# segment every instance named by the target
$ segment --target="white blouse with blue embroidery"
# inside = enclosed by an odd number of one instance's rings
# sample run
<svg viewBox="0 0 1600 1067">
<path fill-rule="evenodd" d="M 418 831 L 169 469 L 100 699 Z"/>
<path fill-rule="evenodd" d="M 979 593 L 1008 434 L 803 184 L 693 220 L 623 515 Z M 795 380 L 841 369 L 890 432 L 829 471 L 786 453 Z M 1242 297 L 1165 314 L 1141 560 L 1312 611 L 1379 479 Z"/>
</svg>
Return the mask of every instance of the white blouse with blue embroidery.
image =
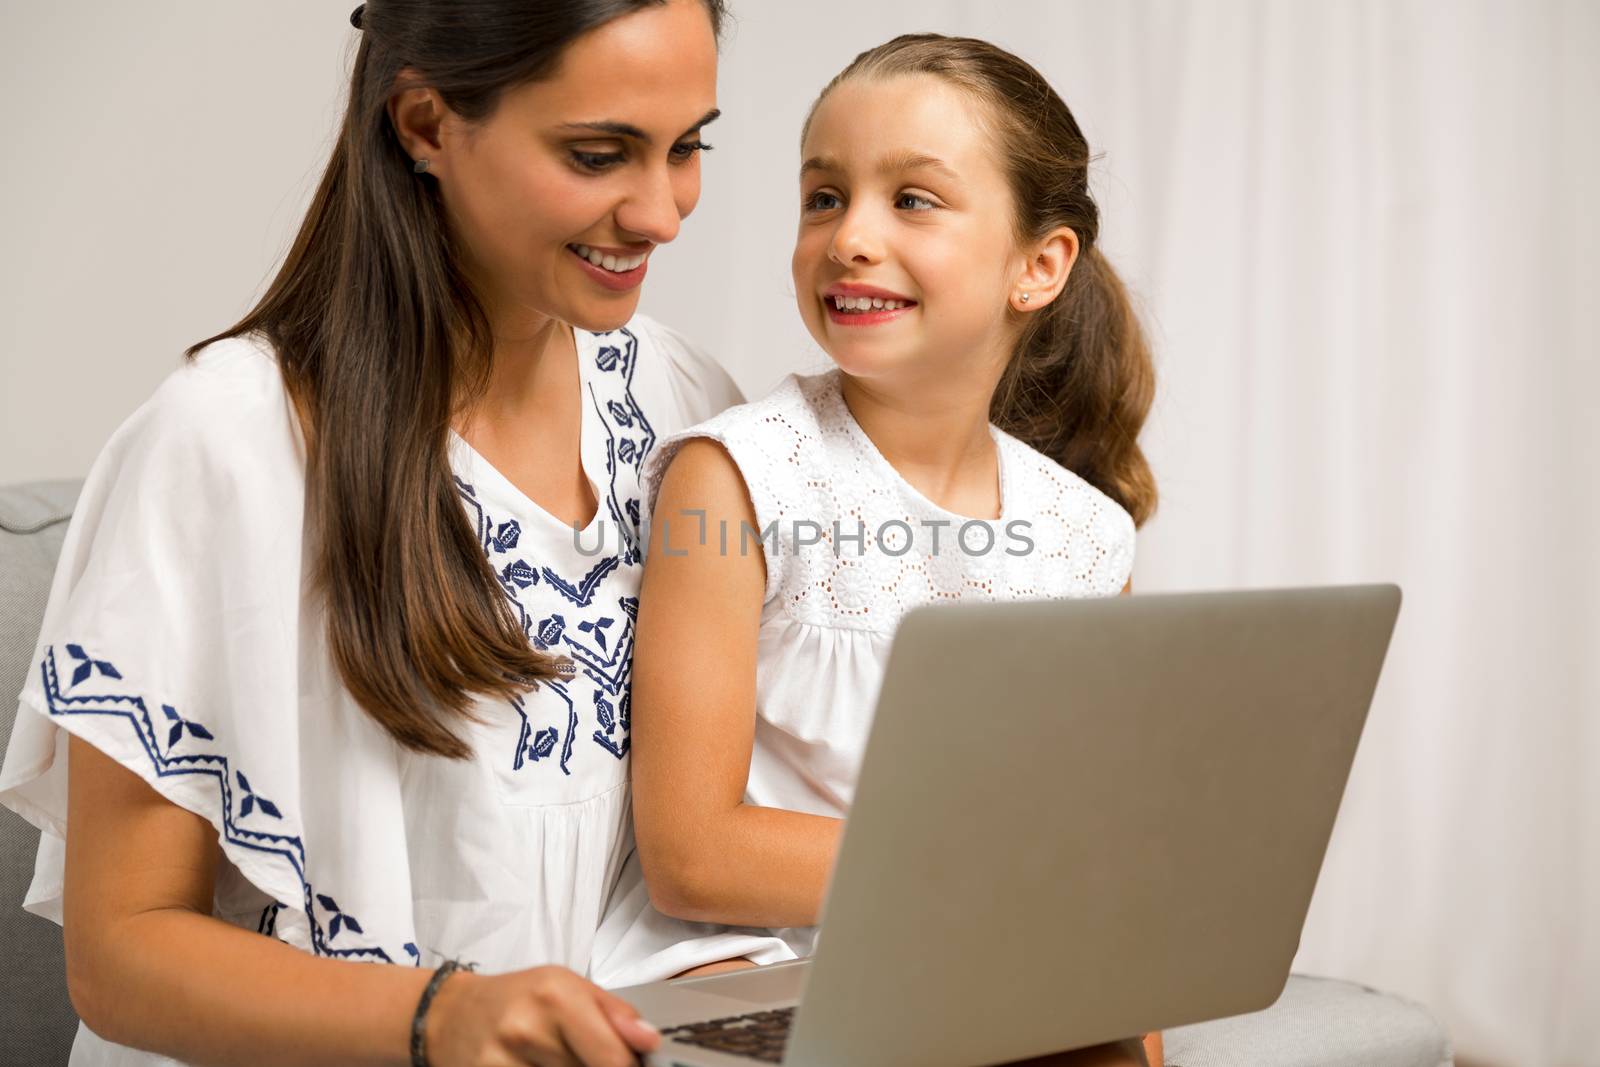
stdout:
<svg viewBox="0 0 1600 1067">
<path fill-rule="evenodd" d="M 83 738 L 144 778 L 160 795 L 212 822 L 224 857 L 213 903 L 217 917 L 326 957 L 430 966 L 447 957 L 476 961 L 489 972 L 557 963 L 586 973 L 602 907 L 631 845 L 627 783 L 630 671 L 640 572 L 640 470 L 659 439 L 741 400 L 727 373 L 676 334 L 641 316 L 612 334 L 576 334 L 583 399 L 581 462 L 601 506 L 579 535 L 528 499 L 457 436 L 450 443 L 457 491 L 484 549 L 532 643 L 572 658 L 575 676 L 542 685 L 514 703 L 481 701 L 482 724 L 465 728 L 476 758 L 457 762 L 403 750 L 352 700 L 327 652 L 322 607 L 307 589 L 302 444 L 271 349 L 253 338 L 216 342 L 171 377 L 113 436 L 88 476 L 63 548 L 30 677 L 0 777 L 0 800 L 42 829 L 36 874 L 24 907 L 61 921 L 68 734 Z M 81 1028 L 73 1065 L 170 1063 L 110 1044 Z"/>
<path fill-rule="evenodd" d="M 700 436 L 721 442 L 741 472 L 763 537 L 759 547 L 766 566 L 766 587 L 758 639 L 754 741 L 745 799 L 750 804 L 842 818 L 849 809 L 895 627 L 911 608 L 933 602 L 1115 596 L 1130 578 L 1135 548 L 1135 523 L 1121 506 L 1078 476 L 995 426 L 1002 515 L 991 520 L 965 518 L 933 503 L 907 482 L 879 451 L 849 412 L 836 371 L 789 378 L 765 398 L 730 410 L 663 441 L 645 466 L 646 501 L 652 505 L 664 472 L 682 442 Z M 592 977 L 602 985 L 617 987 L 658 980 L 702 964 L 743 956 L 763 965 L 812 954 L 819 928 L 760 929 L 678 921 L 653 909 L 636 855 L 627 863 L 596 941 Z M 729 552 L 743 542 L 740 531 L 728 531 Z"/>
</svg>

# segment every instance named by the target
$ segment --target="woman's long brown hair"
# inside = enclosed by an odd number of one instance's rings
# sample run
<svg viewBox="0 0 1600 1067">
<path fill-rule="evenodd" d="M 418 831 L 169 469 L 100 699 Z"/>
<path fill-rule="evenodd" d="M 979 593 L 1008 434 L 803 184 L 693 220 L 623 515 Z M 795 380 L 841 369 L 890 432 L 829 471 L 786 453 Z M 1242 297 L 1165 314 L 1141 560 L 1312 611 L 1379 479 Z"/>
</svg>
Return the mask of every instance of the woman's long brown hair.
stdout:
<svg viewBox="0 0 1600 1067">
<path fill-rule="evenodd" d="M 436 89 L 453 112 L 470 123 L 488 118 L 507 89 L 547 76 L 571 41 L 606 22 L 666 0 L 575 0 L 530 4 L 522 0 L 374 0 L 363 6 L 348 105 L 336 145 L 286 260 L 259 303 L 236 325 L 187 349 L 190 359 L 212 341 L 254 333 L 270 342 L 306 438 L 307 530 L 316 590 L 326 601 L 327 643 L 343 681 L 360 706 L 402 746 L 420 752 L 465 759 L 472 751 L 458 733 L 479 696 L 509 698 L 556 674 L 554 658 L 532 648 L 492 570 L 455 488 L 447 450 L 452 417 L 482 393 L 488 381 L 493 344 L 486 315 L 461 269 L 435 182 L 415 175 L 388 118 L 387 103 L 402 73 Z M 717 30 L 724 14 L 723 0 L 705 0 Z"/>
<path fill-rule="evenodd" d="M 1096 245 L 1100 215 L 1088 188 L 1089 145 L 1069 109 L 1041 74 L 1020 58 L 986 41 L 930 34 L 905 35 L 862 53 L 825 87 L 817 103 L 842 82 L 855 77 L 924 74 L 940 77 L 974 96 L 991 119 L 1015 203 L 1017 238 L 1022 244 L 1038 240 L 1060 227 L 1072 228 L 1081 248 L 1063 293 L 1044 309 L 1022 317 L 1020 339 L 992 398 L 991 417 L 995 424 L 1062 464 L 1118 502 L 1141 527 L 1156 510 L 1157 492 L 1154 476 L 1137 440 L 1154 398 L 1155 377 L 1150 347 L 1123 283 Z"/>
</svg>

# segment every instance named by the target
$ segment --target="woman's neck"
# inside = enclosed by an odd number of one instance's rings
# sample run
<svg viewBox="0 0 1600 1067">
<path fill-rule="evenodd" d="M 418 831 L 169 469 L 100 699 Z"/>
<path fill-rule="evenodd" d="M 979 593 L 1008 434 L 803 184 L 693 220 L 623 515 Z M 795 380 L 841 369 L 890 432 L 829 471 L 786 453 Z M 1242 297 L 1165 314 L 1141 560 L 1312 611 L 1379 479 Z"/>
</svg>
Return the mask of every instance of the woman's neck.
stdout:
<svg viewBox="0 0 1600 1067">
<path fill-rule="evenodd" d="M 573 335 L 566 323 L 543 316 L 538 323 L 523 321 L 508 326 L 496 325 L 493 334 L 493 350 L 488 387 L 480 403 L 483 413 L 491 417 L 516 419 L 549 406 L 552 387 L 564 393 L 573 376 L 564 358 L 574 354 Z"/>
<path fill-rule="evenodd" d="M 955 382 L 948 379 L 912 384 L 897 383 L 888 387 L 879 381 L 857 378 L 841 371 L 840 386 L 845 403 L 861 429 L 902 477 L 932 502 L 956 514 L 985 518 L 999 518 L 1002 503 L 998 475 L 998 453 L 988 420 L 993 384 L 980 381 Z"/>
</svg>

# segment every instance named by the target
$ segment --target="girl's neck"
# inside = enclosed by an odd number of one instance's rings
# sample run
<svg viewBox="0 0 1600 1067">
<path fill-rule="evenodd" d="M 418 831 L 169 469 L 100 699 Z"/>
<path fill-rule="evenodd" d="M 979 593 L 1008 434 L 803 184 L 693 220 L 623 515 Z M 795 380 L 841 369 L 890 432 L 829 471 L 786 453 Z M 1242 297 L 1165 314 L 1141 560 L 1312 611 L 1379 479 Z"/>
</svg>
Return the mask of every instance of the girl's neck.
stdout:
<svg viewBox="0 0 1600 1067">
<path fill-rule="evenodd" d="M 864 433 L 903 478 L 937 506 L 960 515 L 992 519 L 1000 517 L 999 456 L 989 422 L 989 405 L 994 386 L 976 382 L 933 381 L 885 388 L 882 382 L 857 378 L 840 371 L 840 389 L 847 407 Z"/>
</svg>

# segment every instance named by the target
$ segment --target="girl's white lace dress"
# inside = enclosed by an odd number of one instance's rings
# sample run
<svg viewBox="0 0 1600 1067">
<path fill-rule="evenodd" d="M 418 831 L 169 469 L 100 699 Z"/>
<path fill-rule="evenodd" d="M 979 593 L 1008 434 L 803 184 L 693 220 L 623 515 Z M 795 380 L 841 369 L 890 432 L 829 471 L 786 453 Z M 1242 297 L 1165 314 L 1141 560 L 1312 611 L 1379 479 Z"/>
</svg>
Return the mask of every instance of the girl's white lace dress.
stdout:
<svg viewBox="0 0 1600 1067">
<path fill-rule="evenodd" d="M 850 805 L 881 678 L 896 625 L 911 608 L 934 602 L 1115 596 L 1130 578 L 1135 546 L 1135 525 L 1122 507 L 1070 471 L 996 427 L 1002 506 L 998 520 L 971 519 L 938 507 L 903 479 L 856 423 L 840 392 L 840 373 L 836 370 L 812 376 L 791 376 L 765 398 L 732 409 L 663 441 L 645 467 L 645 500 L 651 505 L 674 451 L 691 437 L 710 437 L 726 448 L 744 476 L 763 539 L 767 578 L 758 649 L 755 734 L 746 803 L 842 818 Z M 636 856 L 627 863 L 596 941 L 591 977 L 612 988 L 656 980 L 708 962 L 744 956 L 762 964 L 803 957 L 814 949 L 817 927 L 756 930 L 678 921 L 653 910 Z M 729 551 L 738 551 L 740 531 L 728 531 Z"/>
</svg>

